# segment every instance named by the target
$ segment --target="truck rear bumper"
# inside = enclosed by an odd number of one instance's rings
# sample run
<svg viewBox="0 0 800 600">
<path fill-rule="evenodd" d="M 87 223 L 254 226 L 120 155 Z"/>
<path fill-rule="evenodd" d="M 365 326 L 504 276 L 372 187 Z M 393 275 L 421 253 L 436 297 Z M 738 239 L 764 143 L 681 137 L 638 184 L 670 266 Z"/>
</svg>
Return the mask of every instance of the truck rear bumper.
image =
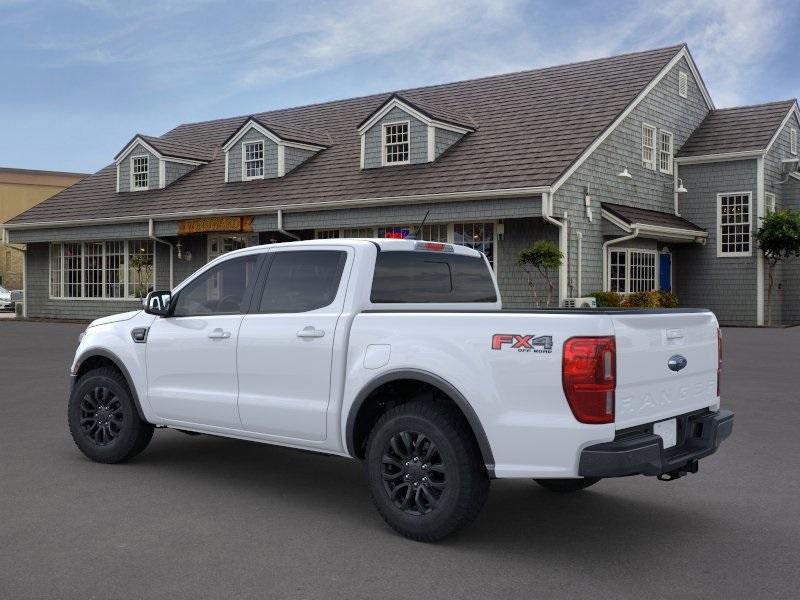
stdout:
<svg viewBox="0 0 800 600">
<path fill-rule="evenodd" d="M 714 453 L 722 441 L 732 434 L 734 413 L 725 409 L 715 412 L 706 412 L 678 416 L 678 445 L 664 450 L 661 437 L 652 433 L 652 426 L 645 426 L 637 430 L 620 432 L 614 441 L 589 446 L 582 451 L 579 464 L 579 475 L 583 477 L 618 477 L 639 474 L 654 476 L 668 476 L 672 479 L 688 472 L 696 472 L 698 460 Z"/>
</svg>

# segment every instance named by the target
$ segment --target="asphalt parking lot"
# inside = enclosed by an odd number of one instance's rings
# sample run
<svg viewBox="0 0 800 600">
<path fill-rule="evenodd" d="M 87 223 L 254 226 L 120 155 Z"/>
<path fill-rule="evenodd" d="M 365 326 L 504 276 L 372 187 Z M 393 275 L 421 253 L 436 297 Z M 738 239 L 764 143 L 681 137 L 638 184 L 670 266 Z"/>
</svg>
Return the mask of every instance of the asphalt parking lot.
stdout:
<svg viewBox="0 0 800 600">
<path fill-rule="evenodd" d="M 106 466 L 90 462 L 74 447 L 66 427 L 67 369 L 82 325 L 1 321 L 0 331 L 0 598 L 127 598 L 505 598 L 800 598 L 800 373 L 797 362 L 800 328 L 773 330 L 725 329 L 724 405 L 736 411 L 735 432 L 719 453 L 701 462 L 700 473 L 667 484 L 643 477 L 603 481 L 589 490 L 569 496 L 556 496 L 527 481 L 495 481 L 486 508 L 472 528 L 442 543 L 427 546 L 402 539 L 385 527 L 370 503 L 360 467 L 356 462 L 245 442 L 159 430 L 147 451 L 128 464 Z"/>
</svg>

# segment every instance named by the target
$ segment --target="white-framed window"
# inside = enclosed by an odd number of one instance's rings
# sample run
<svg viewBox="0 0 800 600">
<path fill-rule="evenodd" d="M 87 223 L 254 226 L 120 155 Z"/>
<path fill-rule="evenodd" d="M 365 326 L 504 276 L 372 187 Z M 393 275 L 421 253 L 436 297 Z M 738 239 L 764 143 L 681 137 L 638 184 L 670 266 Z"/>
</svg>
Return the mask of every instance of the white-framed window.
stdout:
<svg viewBox="0 0 800 600">
<path fill-rule="evenodd" d="M 410 161 L 410 121 L 401 121 L 403 122 L 388 123 L 384 124 L 382 129 L 383 135 L 383 165 L 395 165 L 408 164 Z"/>
<path fill-rule="evenodd" d="M 320 229 L 315 231 L 315 239 L 327 239 L 365 237 L 403 239 L 412 233 L 416 235 L 417 239 L 462 245 L 481 251 L 486 255 L 492 267 L 496 270 L 497 258 L 497 227 L 495 222 L 467 222 L 463 223 L 436 223 L 423 225 L 417 236 L 418 225 L 390 225 L 374 227 L 349 228 L 341 229 Z"/>
<path fill-rule="evenodd" d="M 717 195 L 717 255 L 729 257 L 736 256 L 747 256 L 751 255 L 752 192 L 736 192 Z"/>
<path fill-rule="evenodd" d="M 136 191 L 149 190 L 149 156 L 135 156 L 131 157 L 131 190 Z"/>
<path fill-rule="evenodd" d="M 242 176 L 243 180 L 259 179 L 264 177 L 264 141 L 255 141 L 253 142 L 243 142 L 242 147 L 243 169 Z"/>
<path fill-rule="evenodd" d="M 776 210 L 776 195 L 771 192 L 765 192 L 765 205 L 767 214 L 773 214 Z"/>
<path fill-rule="evenodd" d="M 655 170 L 656 166 L 656 128 L 648 124 L 644 123 L 642 125 L 642 166 L 647 169 Z"/>
<path fill-rule="evenodd" d="M 673 170 L 673 134 L 666 131 L 659 131 L 659 169 L 661 173 L 672 174 Z"/>
<path fill-rule="evenodd" d="M 608 263 L 609 267 L 608 278 L 608 290 L 622 294 L 658 290 L 658 281 L 657 252 L 653 250 L 637 249 L 609 249 Z"/>
<path fill-rule="evenodd" d="M 798 150 L 797 129 L 793 128 L 790 128 L 790 153 L 797 156 Z"/>
<path fill-rule="evenodd" d="M 88 242 L 50 243 L 49 279 L 50 298 L 73 299 L 128 299 L 132 300 L 144 297 L 154 284 L 155 276 L 153 243 L 150 239 Z"/>
<path fill-rule="evenodd" d="M 678 93 L 680 97 L 684 98 L 688 98 L 688 74 L 684 71 L 679 71 L 678 78 Z"/>
</svg>

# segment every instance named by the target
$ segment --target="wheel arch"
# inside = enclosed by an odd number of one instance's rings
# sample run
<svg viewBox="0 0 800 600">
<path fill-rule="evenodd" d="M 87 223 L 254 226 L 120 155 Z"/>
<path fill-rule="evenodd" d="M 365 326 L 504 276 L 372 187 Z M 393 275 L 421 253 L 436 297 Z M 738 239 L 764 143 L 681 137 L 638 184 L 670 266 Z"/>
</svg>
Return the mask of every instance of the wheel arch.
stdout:
<svg viewBox="0 0 800 600">
<path fill-rule="evenodd" d="M 78 366 L 72 378 L 73 387 L 76 384 L 80 377 L 91 369 L 103 366 L 110 366 L 117 369 L 123 376 L 130 392 L 138 414 L 141 420 L 147 421 L 140 402 L 137 391 L 132 378 L 128 370 L 121 359 L 115 354 L 108 350 L 100 348 L 94 348 L 88 350 L 77 359 L 76 363 Z"/>
<path fill-rule="evenodd" d="M 385 373 L 373 379 L 362 388 L 351 405 L 348 414 L 345 431 L 346 448 L 349 454 L 354 457 L 359 457 L 359 451 L 356 446 L 356 426 L 359 415 L 373 393 L 386 384 L 403 381 L 416 381 L 432 387 L 451 400 L 459 410 L 466 421 L 476 441 L 484 463 L 490 477 L 494 477 L 494 468 L 495 464 L 491 447 L 480 419 L 472 406 L 463 394 L 454 386 L 444 379 L 437 375 L 423 370 L 413 369 L 402 369 Z"/>
</svg>

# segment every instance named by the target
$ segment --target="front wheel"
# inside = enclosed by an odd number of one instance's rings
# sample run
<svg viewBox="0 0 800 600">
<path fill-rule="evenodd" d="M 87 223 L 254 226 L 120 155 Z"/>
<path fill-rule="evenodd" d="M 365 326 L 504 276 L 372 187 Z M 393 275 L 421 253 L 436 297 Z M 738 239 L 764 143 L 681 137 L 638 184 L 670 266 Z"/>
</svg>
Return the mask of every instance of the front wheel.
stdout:
<svg viewBox="0 0 800 600">
<path fill-rule="evenodd" d="M 534 479 L 538 484 L 552 492 L 561 493 L 568 493 L 578 491 L 589 487 L 597 483 L 601 478 L 586 478 L 544 479 Z"/>
<path fill-rule="evenodd" d="M 153 436 L 153 425 L 140 419 L 137 409 L 124 377 L 115 369 L 104 367 L 87 372 L 78 380 L 71 393 L 68 406 L 68 424 L 73 439 L 78 447 L 86 456 L 94 461 L 104 463 L 118 463 L 132 458 L 145 449 Z"/>
<path fill-rule="evenodd" d="M 411 402 L 391 409 L 378 420 L 368 439 L 365 463 L 371 497 L 384 521 L 399 533 L 413 540 L 428 542 L 437 541 L 464 527 L 476 518 L 488 495 L 489 478 L 474 439 L 460 415 L 448 406 L 431 402 Z"/>
</svg>

